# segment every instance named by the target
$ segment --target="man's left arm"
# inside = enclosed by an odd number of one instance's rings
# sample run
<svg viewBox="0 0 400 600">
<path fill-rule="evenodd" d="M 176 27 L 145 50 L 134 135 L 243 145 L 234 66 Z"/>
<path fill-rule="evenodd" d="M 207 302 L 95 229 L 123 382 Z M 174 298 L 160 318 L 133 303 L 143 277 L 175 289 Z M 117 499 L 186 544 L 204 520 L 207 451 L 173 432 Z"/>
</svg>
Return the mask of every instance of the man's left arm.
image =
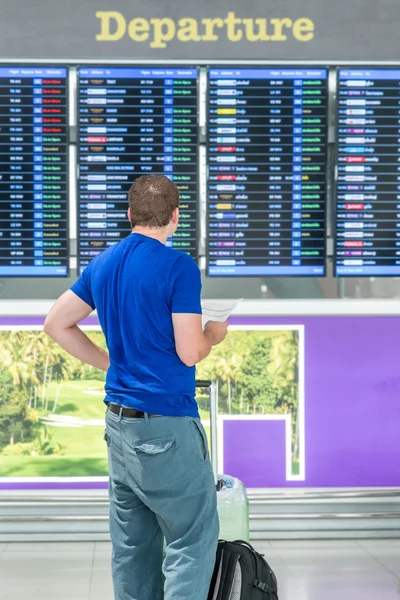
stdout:
<svg viewBox="0 0 400 600">
<path fill-rule="evenodd" d="M 93 307 L 88 304 L 73 292 L 69 289 L 54 304 L 47 317 L 44 324 L 44 331 L 65 350 L 71 355 L 80 360 L 96 368 L 107 371 L 109 367 L 109 356 L 107 352 L 95 345 L 77 325 L 93 311 Z"/>
</svg>

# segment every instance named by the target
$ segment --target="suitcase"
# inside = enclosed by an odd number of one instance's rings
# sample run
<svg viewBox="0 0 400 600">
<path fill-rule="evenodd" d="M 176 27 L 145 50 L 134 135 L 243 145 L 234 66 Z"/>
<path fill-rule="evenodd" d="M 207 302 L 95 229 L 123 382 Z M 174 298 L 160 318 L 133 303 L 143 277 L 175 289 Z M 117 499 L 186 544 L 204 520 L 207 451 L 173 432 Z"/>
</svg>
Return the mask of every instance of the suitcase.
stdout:
<svg viewBox="0 0 400 600">
<path fill-rule="evenodd" d="M 196 381 L 196 388 L 205 388 L 209 389 L 210 399 L 210 451 L 211 459 L 216 485 L 217 493 L 218 511 L 220 523 L 220 538 L 230 542 L 239 539 L 249 542 L 249 508 L 247 494 L 245 486 L 239 479 L 226 475 L 218 475 L 217 412 L 217 402 L 216 385 L 210 381 Z"/>
<path fill-rule="evenodd" d="M 217 488 L 217 494 L 218 512 L 220 524 L 220 532 L 219 537 L 224 540 L 231 542 L 239 539 L 249 542 L 249 505 L 245 486 L 240 480 L 226 475 L 223 475 L 218 477 Z"/>
</svg>

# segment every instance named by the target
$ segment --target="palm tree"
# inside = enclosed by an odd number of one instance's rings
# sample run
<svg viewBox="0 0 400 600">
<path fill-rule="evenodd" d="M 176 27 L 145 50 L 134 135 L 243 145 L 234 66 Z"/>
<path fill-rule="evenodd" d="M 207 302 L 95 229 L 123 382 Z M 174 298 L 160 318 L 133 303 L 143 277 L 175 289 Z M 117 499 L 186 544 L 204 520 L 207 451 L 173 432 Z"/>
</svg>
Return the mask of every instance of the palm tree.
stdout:
<svg viewBox="0 0 400 600">
<path fill-rule="evenodd" d="M 40 386 L 40 382 L 37 376 L 36 370 L 41 349 L 43 342 L 44 337 L 42 332 L 32 332 L 32 351 L 33 355 L 32 360 L 32 378 L 34 381 L 33 400 L 30 394 L 30 406 L 32 406 L 32 400 L 36 411 L 37 407 L 38 389 Z"/>
<path fill-rule="evenodd" d="M 5 343 L 0 345 L 0 361 L 11 375 L 15 386 L 20 389 L 28 390 L 31 383 L 35 383 L 35 377 L 32 376 L 33 371 L 32 364 L 31 345 L 27 342 L 24 330 L 7 332 Z"/>
<path fill-rule="evenodd" d="M 53 378 L 57 383 L 56 393 L 52 411 L 55 414 L 57 407 L 62 384 L 64 381 L 69 380 L 72 374 L 74 366 L 73 362 L 69 356 L 70 355 L 63 354 L 59 356 L 59 361 L 54 365 L 53 370 Z"/>
<path fill-rule="evenodd" d="M 272 340 L 271 356 L 271 361 L 268 366 L 268 370 L 273 379 L 273 384 L 280 396 L 279 401 L 281 408 L 287 413 L 291 413 L 292 417 L 292 425 L 294 429 L 293 436 L 293 456 L 295 460 L 298 456 L 299 444 L 299 426 L 298 403 L 298 360 L 299 356 L 298 337 L 298 331 L 284 331 Z"/>
<path fill-rule="evenodd" d="M 232 386 L 236 383 L 240 373 L 243 362 L 243 355 L 239 354 L 234 354 L 227 357 L 220 356 L 216 358 L 216 370 L 219 378 L 227 384 L 227 404 L 228 414 L 231 414 L 232 410 Z"/>
<path fill-rule="evenodd" d="M 48 398 L 46 401 L 46 396 L 47 390 L 51 381 L 53 367 L 59 362 L 61 357 L 64 354 L 50 338 L 41 333 L 41 336 L 37 343 L 36 347 L 37 351 L 36 368 L 40 375 L 42 380 L 41 383 L 41 407 L 48 411 Z"/>
</svg>

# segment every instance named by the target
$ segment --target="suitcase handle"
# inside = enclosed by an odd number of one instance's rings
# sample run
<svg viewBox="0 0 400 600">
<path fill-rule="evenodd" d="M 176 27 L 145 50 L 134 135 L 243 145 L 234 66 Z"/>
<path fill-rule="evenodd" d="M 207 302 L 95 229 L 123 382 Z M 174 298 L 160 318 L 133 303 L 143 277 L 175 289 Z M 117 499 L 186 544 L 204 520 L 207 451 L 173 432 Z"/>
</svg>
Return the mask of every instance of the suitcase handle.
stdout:
<svg viewBox="0 0 400 600">
<path fill-rule="evenodd" d="M 196 388 L 206 388 L 209 390 L 210 398 L 210 440 L 211 460 L 214 476 L 215 484 L 218 485 L 218 456 L 217 433 L 217 390 L 216 383 L 209 380 L 196 380 Z"/>
<path fill-rule="evenodd" d="M 196 380 L 196 388 L 207 388 L 211 387 L 212 382 L 209 380 Z"/>
</svg>

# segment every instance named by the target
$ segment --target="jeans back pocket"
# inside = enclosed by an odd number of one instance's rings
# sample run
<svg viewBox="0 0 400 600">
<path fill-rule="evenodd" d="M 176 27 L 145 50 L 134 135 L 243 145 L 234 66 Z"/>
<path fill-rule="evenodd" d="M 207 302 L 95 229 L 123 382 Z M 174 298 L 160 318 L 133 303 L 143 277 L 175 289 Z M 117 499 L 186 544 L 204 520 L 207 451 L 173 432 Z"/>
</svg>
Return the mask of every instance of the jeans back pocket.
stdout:
<svg viewBox="0 0 400 600">
<path fill-rule="evenodd" d="M 144 454 L 149 455 L 157 455 L 166 452 L 174 446 L 176 441 L 174 436 L 169 435 L 163 437 L 142 441 L 138 441 L 133 444 L 133 448 L 135 452 Z"/>
<path fill-rule="evenodd" d="M 204 462 L 208 459 L 209 454 L 208 449 L 208 441 L 206 433 L 202 424 L 198 419 L 191 419 L 191 426 L 195 451 L 200 454 L 201 457 Z"/>
</svg>

